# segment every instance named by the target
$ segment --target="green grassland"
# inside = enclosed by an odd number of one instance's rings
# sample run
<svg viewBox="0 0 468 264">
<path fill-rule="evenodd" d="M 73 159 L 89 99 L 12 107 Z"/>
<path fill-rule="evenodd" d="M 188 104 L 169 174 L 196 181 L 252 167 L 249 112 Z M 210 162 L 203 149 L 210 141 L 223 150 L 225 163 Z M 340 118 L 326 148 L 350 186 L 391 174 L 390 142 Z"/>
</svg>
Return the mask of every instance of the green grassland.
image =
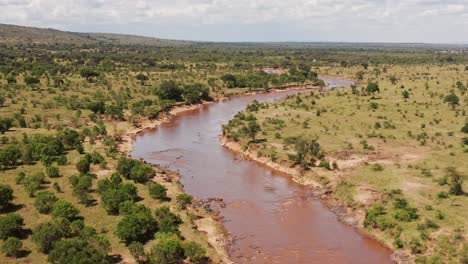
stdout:
<svg viewBox="0 0 468 264">
<path fill-rule="evenodd" d="M 461 130 L 468 122 L 468 72 L 466 66 L 457 64 L 442 65 L 432 64 L 406 65 L 384 65 L 365 67 L 360 66 L 344 67 L 318 67 L 313 69 L 321 74 L 343 76 L 354 79 L 358 76 L 359 82 L 353 87 L 308 92 L 269 104 L 253 104 L 223 128 L 230 140 L 238 141 L 247 150 L 285 166 L 296 166 L 304 174 L 299 181 L 308 182 L 315 181 L 332 190 L 339 199 L 336 203 L 367 212 L 364 221 L 365 228 L 393 248 L 416 256 L 416 261 L 422 263 L 465 263 L 467 259 L 468 184 L 466 180 L 462 183 L 463 193 L 450 194 L 454 173 L 464 180 L 468 174 L 468 148 L 466 140 L 468 135 Z M 304 158 L 312 161 L 299 164 L 297 156 L 300 152 L 299 139 L 320 144 L 320 150 Z M 371 95 L 366 89 L 368 82 L 378 83 L 380 91 Z M 452 106 L 445 99 L 453 91 L 458 98 L 458 103 Z M 312 144 L 308 145 L 302 147 L 312 149 Z M 254 123 L 260 126 L 256 130 Z"/>
</svg>

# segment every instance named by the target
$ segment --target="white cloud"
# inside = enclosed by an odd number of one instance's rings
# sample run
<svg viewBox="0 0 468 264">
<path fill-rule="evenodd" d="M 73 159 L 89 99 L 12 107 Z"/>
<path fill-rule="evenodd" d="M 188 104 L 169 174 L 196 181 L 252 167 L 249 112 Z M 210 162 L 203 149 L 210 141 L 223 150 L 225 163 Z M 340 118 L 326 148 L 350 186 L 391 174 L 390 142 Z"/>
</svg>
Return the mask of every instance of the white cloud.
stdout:
<svg viewBox="0 0 468 264">
<path fill-rule="evenodd" d="M 0 22 L 43 27 L 53 27 L 66 30 L 89 31 L 101 31 L 150 35 L 168 38 L 228 41 L 242 40 L 275 41 L 293 40 L 302 41 L 414 41 L 437 42 L 468 42 L 468 0 L 287 0 L 126 0 L 0 0 L 1 17 Z"/>
</svg>

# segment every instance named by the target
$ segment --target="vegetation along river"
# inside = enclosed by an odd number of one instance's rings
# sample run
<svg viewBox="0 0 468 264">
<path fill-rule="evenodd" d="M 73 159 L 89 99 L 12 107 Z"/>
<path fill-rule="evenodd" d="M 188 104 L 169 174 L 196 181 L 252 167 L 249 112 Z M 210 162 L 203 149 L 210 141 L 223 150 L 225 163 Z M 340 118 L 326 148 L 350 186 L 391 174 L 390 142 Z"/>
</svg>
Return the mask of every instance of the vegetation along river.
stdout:
<svg viewBox="0 0 468 264">
<path fill-rule="evenodd" d="M 245 160 L 221 146 L 219 139 L 222 125 L 227 123 L 237 112 L 242 110 L 255 99 L 260 102 L 273 101 L 301 91 L 287 91 L 289 92 L 260 94 L 235 98 L 229 101 L 215 103 L 183 114 L 157 128 L 141 134 L 135 139 L 134 150 L 131 154 L 135 158 L 142 158 L 150 163 L 159 164 L 180 172 L 185 190 L 191 195 L 201 198 L 222 198 L 228 206 L 220 208 L 220 214 L 225 218 L 224 226 L 236 239 L 230 256 L 234 263 L 391 263 L 390 256 L 391 252 L 375 241 L 364 236 L 354 229 L 339 222 L 335 214 L 323 205 L 321 201 L 313 197 L 309 188 L 296 183 L 289 177 L 253 162 Z M 327 84 L 327 88 L 352 85 L 350 81 L 329 77 L 322 77 Z"/>
</svg>

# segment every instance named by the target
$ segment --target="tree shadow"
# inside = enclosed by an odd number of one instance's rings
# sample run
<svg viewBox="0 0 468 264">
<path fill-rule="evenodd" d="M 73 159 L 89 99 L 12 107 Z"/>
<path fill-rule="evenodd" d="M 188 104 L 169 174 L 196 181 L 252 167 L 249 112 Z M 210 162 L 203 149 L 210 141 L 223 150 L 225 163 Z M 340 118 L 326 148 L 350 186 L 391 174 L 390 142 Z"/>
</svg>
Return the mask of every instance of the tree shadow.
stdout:
<svg viewBox="0 0 468 264">
<path fill-rule="evenodd" d="M 119 254 L 114 254 L 109 256 L 108 256 L 110 263 L 121 263 L 123 260 L 122 256 Z"/>
<path fill-rule="evenodd" d="M 24 249 L 20 251 L 19 251 L 16 257 L 19 258 L 24 258 L 28 256 L 31 252 L 31 250 L 28 250 Z M 26 264 L 26 261 L 25 262 Z"/>
<path fill-rule="evenodd" d="M 30 229 L 23 229 L 19 231 L 17 237 L 23 240 L 28 238 L 30 238 L 28 237 L 32 235 L 32 230 Z"/>
<path fill-rule="evenodd" d="M 11 204 L 3 210 L 0 212 L 5 213 L 13 213 L 18 211 L 25 207 L 23 204 Z"/>
</svg>

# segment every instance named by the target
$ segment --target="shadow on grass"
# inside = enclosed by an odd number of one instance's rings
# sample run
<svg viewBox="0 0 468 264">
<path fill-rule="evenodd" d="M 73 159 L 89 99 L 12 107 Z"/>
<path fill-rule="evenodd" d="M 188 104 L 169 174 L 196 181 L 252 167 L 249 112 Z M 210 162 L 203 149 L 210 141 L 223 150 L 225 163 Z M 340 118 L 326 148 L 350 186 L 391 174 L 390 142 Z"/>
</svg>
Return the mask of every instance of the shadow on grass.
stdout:
<svg viewBox="0 0 468 264">
<path fill-rule="evenodd" d="M 13 213 L 18 211 L 25 207 L 24 205 L 20 204 L 11 204 L 3 210 L 0 212 L 5 213 Z"/>
</svg>

